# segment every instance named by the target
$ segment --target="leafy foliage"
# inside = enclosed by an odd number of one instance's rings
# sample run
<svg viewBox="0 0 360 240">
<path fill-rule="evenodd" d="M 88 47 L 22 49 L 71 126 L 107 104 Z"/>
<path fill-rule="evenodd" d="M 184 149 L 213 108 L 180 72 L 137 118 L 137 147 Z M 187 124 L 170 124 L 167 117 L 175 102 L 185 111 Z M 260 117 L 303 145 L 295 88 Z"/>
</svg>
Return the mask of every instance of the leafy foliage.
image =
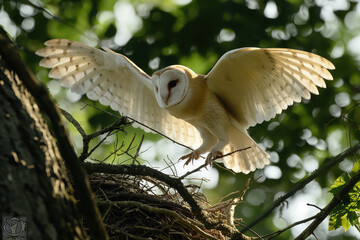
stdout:
<svg viewBox="0 0 360 240">
<path fill-rule="evenodd" d="M 360 182 L 358 182 L 348 194 L 348 196 L 344 199 L 342 199 L 341 204 L 337 205 L 335 209 L 331 213 L 329 221 L 329 231 L 334 230 L 342 226 L 346 232 L 351 225 L 356 227 L 360 231 Z M 335 195 L 341 190 L 346 183 L 350 180 L 350 175 L 344 174 L 336 179 L 334 183 L 328 191 Z M 351 172 L 356 173 L 360 171 L 360 160 L 357 160 Z"/>
</svg>

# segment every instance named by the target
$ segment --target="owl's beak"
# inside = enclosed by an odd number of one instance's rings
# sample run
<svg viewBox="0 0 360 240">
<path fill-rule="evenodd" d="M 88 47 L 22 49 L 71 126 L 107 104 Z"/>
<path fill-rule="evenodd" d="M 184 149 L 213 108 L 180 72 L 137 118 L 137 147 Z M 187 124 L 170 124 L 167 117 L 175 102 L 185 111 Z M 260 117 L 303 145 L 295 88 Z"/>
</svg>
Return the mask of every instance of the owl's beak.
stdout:
<svg viewBox="0 0 360 240">
<path fill-rule="evenodd" d="M 165 96 L 161 96 L 163 101 L 166 107 L 168 105 L 169 95 Z"/>
</svg>

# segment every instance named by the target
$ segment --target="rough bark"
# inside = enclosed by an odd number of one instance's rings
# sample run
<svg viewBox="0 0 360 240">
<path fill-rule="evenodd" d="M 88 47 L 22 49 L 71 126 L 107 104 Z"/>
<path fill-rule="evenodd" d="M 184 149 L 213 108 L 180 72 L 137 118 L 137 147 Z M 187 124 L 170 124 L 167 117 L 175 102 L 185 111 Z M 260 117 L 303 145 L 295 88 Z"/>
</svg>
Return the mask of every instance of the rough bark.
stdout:
<svg viewBox="0 0 360 240">
<path fill-rule="evenodd" d="M 23 85 L 21 80 L 5 61 L 3 54 L 0 50 L 0 173 L 0 216 L 23 216 L 27 218 L 27 233 L 28 239 L 87 239 L 78 211 L 73 189 L 68 177 L 64 163 L 55 141 L 50 132 L 46 122 L 40 113 L 39 108 L 31 95 Z"/>
</svg>

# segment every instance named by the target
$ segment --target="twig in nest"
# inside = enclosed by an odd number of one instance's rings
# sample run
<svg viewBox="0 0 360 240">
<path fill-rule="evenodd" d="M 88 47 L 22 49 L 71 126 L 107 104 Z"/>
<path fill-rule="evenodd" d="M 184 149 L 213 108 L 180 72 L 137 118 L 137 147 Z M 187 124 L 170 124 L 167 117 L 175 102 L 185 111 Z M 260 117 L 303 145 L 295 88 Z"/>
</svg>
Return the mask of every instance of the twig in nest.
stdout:
<svg viewBox="0 0 360 240">
<path fill-rule="evenodd" d="M 162 172 L 166 170 L 166 169 L 170 169 L 171 173 L 172 171 L 172 176 L 177 176 L 178 174 L 177 175 L 177 170 L 174 163 L 169 157 L 168 155 L 167 158 L 168 161 L 165 160 L 167 159 L 163 159 L 163 160 L 167 166 L 160 170 Z"/>
<path fill-rule="evenodd" d="M 208 212 L 213 212 L 221 210 L 226 217 L 227 221 L 228 224 L 234 227 L 235 227 L 234 220 L 235 222 L 234 215 L 235 211 L 235 207 L 239 204 L 243 203 L 243 197 L 245 193 L 248 189 L 251 183 L 251 179 L 249 177 L 246 184 L 243 189 L 235 192 L 233 192 L 225 196 L 220 199 L 219 203 L 205 209 Z M 235 194 L 239 194 L 239 196 L 237 197 L 232 198 L 225 201 L 223 200 Z"/>
</svg>

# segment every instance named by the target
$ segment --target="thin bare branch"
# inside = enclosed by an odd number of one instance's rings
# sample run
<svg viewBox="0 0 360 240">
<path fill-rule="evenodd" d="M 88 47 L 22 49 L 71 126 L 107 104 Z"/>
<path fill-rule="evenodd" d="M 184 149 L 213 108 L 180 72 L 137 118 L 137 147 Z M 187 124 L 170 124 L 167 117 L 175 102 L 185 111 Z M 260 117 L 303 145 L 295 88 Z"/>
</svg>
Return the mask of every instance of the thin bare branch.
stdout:
<svg viewBox="0 0 360 240">
<path fill-rule="evenodd" d="M 142 135 L 142 137 L 138 146 L 136 152 L 133 157 L 132 164 L 136 164 L 134 163 L 138 161 L 136 159 L 139 155 L 139 154 L 141 147 L 143 143 L 144 137 L 144 135 Z"/>
<path fill-rule="evenodd" d="M 266 235 L 260 237 L 264 238 L 267 237 L 267 239 L 272 239 L 280 235 L 290 229 L 294 227 L 295 226 L 305 223 L 314 219 L 316 217 L 314 216 L 307 218 L 296 222 L 291 224 L 292 225 L 290 225 L 283 229 Z"/>
<path fill-rule="evenodd" d="M 307 203 L 307 206 L 310 206 L 316 208 L 321 211 L 322 209 L 319 207 L 313 204 Z"/>
</svg>

